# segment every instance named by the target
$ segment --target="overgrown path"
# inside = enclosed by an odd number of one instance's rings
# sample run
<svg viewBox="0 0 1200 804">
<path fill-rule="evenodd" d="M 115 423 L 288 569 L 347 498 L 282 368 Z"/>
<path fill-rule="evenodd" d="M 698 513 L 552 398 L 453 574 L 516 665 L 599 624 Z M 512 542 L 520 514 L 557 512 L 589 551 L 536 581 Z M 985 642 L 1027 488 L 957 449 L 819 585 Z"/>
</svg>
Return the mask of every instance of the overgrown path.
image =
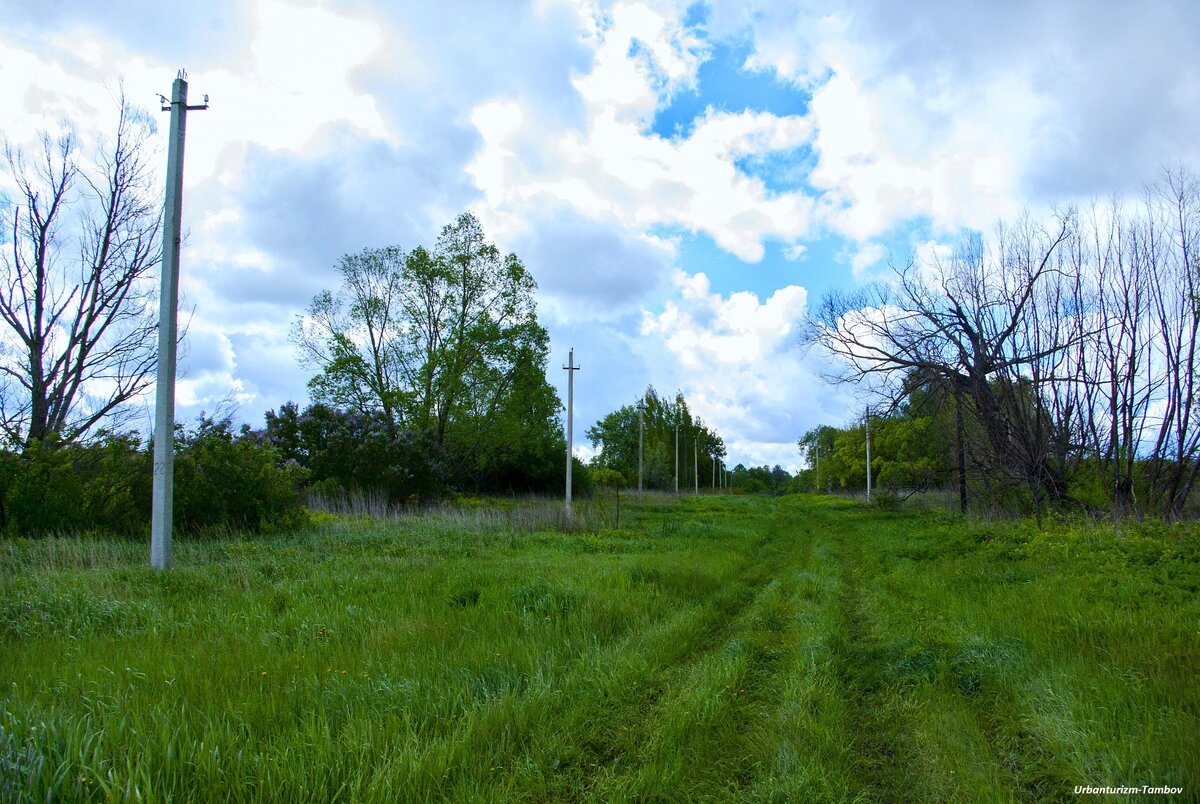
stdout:
<svg viewBox="0 0 1200 804">
<path fill-rule="evenodd" d="M 837 801 L 1067 800 L 1077 786 L 1185 786 L 1181 801 L 1197 794 L 1200 717 L 1196 533 L 1186 529 L 1102 535 L 1093 528 L 984 527 L 937 515 L 881 512 L 826 498 L 648 500 L 623 512 L 624 531 L 512 533 L 515 516 L 430 515 L 396 522 L 325 521 L 307 532 L 265 541 L 181 545 L 181 568 L 163 576 L 141 567 L 141 550 L 97 542 L 0 543 L 0 800 L 167 798 L 240 800 Z"/>
</svg>

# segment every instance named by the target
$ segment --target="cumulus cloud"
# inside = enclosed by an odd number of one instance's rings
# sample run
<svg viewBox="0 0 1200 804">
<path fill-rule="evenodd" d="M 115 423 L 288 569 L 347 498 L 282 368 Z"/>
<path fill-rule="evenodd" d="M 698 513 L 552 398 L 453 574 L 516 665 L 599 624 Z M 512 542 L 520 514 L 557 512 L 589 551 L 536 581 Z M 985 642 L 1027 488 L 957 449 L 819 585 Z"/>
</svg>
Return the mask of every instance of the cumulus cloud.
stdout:
<svg viewBox="0 0 1200 804">
<path fill-rule="evenodd" d="M 795 332 L 808 300 L 805 288 L 793 285 L 781 288 L 764 300 L 746 291 L 725 295 L 712 291 L 707 275 L 678 272 L 674 276 L 675 293 L 658 313 L 644 311 L 641 330 L 648 361 L 664 366 L 674 385 L 683 391 L 694 411 L 727 440 L 732 461 L 749 465 L 776 464 L 798 469 L 797 437 L 814 421 L 841 422 L 849 405 L 841 393 L 826 388 L 820 376 L 824 366 L 819 355 L 803 355 L 798 348 Z"/>
<path fill-rule="evenodd" d="M 233 393 L 252 414 L 303 394 L 305 376 L 287 342 L 287 326 L 313 294 L 337 281 L 331 269 L 339 255 L 369 246 L 430 244 L 443 224 L 470 208 L 500 248 L 521 255 L 540 284 L 539 301 L 556 344 L 573 341 L 596 369 L 597 395 L 580 404 L 598 416 L 653 384 L 681 388 L 753 463 L 790 463 L 795 435 L 818 421 L 843 421 L 847 402 L 824 388 L 814 359 L 794 352 L 792 324 L 808 300 L 798 285 L 745 293 L 768 241 L 820 283 L 870 279 L 911 222 L 921 220 L 918 249 L 953 241 L 960 226 L 984 231 L 1022 207 L 1137 190 L 1165 161 L 1200 166 L 1200 68 L 1191 56 L 1200 7 L 1182 0 L 1099 9 L 1086 2 L 974 4 L 938 0 L 915 9 L 881 1 L 712 0 L 708 3 L 577 0 L 508 0 L 480 4 L 273 0 L 113 4 L 59 0 L 32 14 L 9 14 L 0 37 L 0 129 L 17 143 L 69 116 L 82 131 L 111 128 L 119 76 L 130 99 L 153 110 L 179 65 L 190 68 L 193 96 L 210 93 L 213 108 L 189 119 L 183 292 L 194 317 L 187 399 L 198 405 Z M 701 68 L 719 53 L 744 53 L 743 67 L 800 87 L 808 106 L 788 115 L 713 105 L 668 137 L 653 133 L 656 116 L 689 92 L 706 101 Z M 723 266 L 679 263 L 689 233 L 737 258 Z M 163 162 L 166 116 L 155 111 Z"/>
<path fill-rule="evenodd" d="M 1200 65 L 1188 57 L 1190 31 L 1200 28 L 1200 7 L 1185 1 L 1099 9 L 1087 2 L 978 4 L 944 1 L 911 8 L 877 0 L 840 4 L 770 0 L 714 0 L 708 26 L 714 36 L 748 41 L 753 49 L 746 64 L 813 90 L 812 114 L 819 162 L 810 180 L 822 192 L 821 219 L 846 236 L 864 241 L 916 217 L 926 216 L 937 228 L 984 228 L 1024 206 L 1060 203 L 1118 192 L 1136 192 L 1166 161 L 1200 165 L 1200 147 L 1189 133 L 1200 127 Z M 1117 51 L 1137 57 L 1113 58 Z"/>
<path fill-rule="evenodd" d="M 685 137 L 665 138 L 649 131 L 655 113 L 675 93 L 694 85 L 697 69 L 707 55 L 696 35 L 680 23 L 679 16 L 624 2 L 603 13 L 591 8 L 598 25 L 587 41 L 593 52 L 591 69 L 578 75 L 572 83 L 583 109 L 583 124 L 563 130 L 546 129 L 537 118 L 538 109 L 514 97 L 498 97 L 473 109 L 472 118 L 484 143 L 470 169 L 485 199 L 485 208 L 504 227 L 504 218 L 522 216 L 530 203 L 561 204 L 598 220 L 609 219 L 625 227 L 645 231 L 665 227 L 707 234 L 723 249 L 750 263 L 762 260 L 766 238 L 795 241 L 808 233 L 814 204 L 803 192 L 769 193 L 762 180 L 737 169 L 739 158 L 794 150 L 812 140 L 812 123 L 798 115 L 783 116 L 753 111 L 734 113 L 708 110 Z"/>
</svg>

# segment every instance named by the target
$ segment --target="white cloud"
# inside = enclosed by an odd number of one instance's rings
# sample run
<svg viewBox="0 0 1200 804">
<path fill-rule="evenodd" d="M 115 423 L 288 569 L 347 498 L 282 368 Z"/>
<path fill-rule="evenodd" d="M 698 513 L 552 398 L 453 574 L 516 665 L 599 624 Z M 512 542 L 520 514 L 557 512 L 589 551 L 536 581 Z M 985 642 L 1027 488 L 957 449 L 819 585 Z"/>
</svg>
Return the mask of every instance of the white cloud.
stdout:
<svg viewBox="0 0 1200 804">
<path fill-rule="evenodd" d="M 511 99 L 495 98 L 475 107 L 470 116 L 484 143 L 470 169 L 488 208 L 477 210 L 486 223 L 494 221 L 502 234 L 534 203 L 562 205 L 595 219 L 610 219 L 630 229 L 644 231 L 663 226 L 708 234 L 723 249 L 750 263 L 763 259 L 765 238 L 795 241 L 808 233 L 814 204 L 803 192 L 768 193 L 762 181 L 739 171 L 734 162 L 741 157 L 793 150 L 811 141 L 814 129 L 806 118 L 747 111 L 734 114 L 710 110 L 697 120 L 688 137 L 667 139 L 648 131 L 656 111 L 676 92 L 691 85 L 706 54 L 696 37 L 682 28 L 677 17 L 632 4 L 619 4 L 606 14 L 589 42 L 593 50 L 593 67 L 573 80 L 585 113 L 582 127 L 556 131 L 513 122 L 530 118 L 534 111 Z"/>
<path fill-rule="evenodd" d="M 805 288 L 793 285 L 781 288 L 764 300 L 749 292 L 714 293 L 706 275 L 677 272 L 673 279 L 676 291 L 659 312 L 644 312 L 641 330 L 647 363 L 659 365 L 659 376 L 665 376 L 684 392 L 694 412 L 728 441 L 732 463 L 782 465 L 793 470 L 800 464 L 794 441 L 814 421 L 840 422 L 844 415 L 842 394 L 829 390 L 821 378 L 820 356 L 803 356 L 798 349 L 795 332 L 808 300 Z"/>
<path fill-rule="evenodd" d="M 803 258 L 807 252 L 807 248 L 804 244 L 796 243 L 785 247 L 783 250 L 783 256 L 789 261 L 797 261 Z"/>
<path fill-rule="evenodd" d="M 583 3 L 585 13 L 600 24 L 592 28 L 590 42 L 594 52 L 592 69 L 572 82 L 595 114 L 610 116 L 622 124 L 631 124 L 640 128 L 649 125 L 661 98 L 694 84 L 696 72 L 705 55 L 703 43 L 680 24 L 677 15 L 662 12 L 635 3 L 618 3 L 607 13 Z"/>
<path fill-rule="evenodd" d="M 851 259 L 852 270 L 855 277 L 860 279 L 867 275 L 869 269 L 877 266 L 887 255 L 887 251 L 882 245 L 872 242 L 861 244 Z"/>
<path fill-rule="evenodd" d="M 814 91 L 811 107 L 818 161 L 810 180 L 824 192 L 821 219 L 842 235 L 864 241 L 923 216 L 938 230 L 985 229 L 1025 207 L 1070 203 L 1115 192 L 1136 194 L 1163 162 L 1200 166 L 1200 146 L 1190 133 L 1200 127 L 1200 64 L 1183 54 L 1192 52 L 1186 32 L 1200 28 L 1200 6 L 1180 0 L 1143 7 L 1098 7 L 1088 2 L 971 4 L 942 0 L 912 8 L 878 0 L 841 4 L 771 0 L 714 0 L 709 28 L 714 35 L 752 43 L 747 64 Z"/>
</svg>

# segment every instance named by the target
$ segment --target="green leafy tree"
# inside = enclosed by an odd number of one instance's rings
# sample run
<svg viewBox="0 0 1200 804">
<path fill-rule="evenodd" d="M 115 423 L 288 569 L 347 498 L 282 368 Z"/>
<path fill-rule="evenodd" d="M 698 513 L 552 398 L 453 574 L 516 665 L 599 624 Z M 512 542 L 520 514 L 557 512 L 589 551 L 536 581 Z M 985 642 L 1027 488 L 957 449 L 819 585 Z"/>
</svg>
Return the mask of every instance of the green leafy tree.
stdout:
<svg viewBox="0 0 1200 804">
<path fill-rule="evenodd" d="M 549 457 L 561 440 L 558 397 L 545 379 L 549 335 L 538 323 L 534 298 L 536 283 L 515 254 L 502 255 L 485 237 L 478 220 L 466 213 L 444 228 L 431 252 L 420 246 L 408 253 L 396 246 L 343 257 L 338 265 L 341 287 L 317 295 L 291 333 L 305 363 L 320 370 L 309 385 L 314 400 L 334 408 L 348 408 L 364 413 L 381 412 L 392 426 L 431 432 L 438 446 L 446 450 L 451 478 L 458 484 L 486 489 L 520 481 L 523 487 L 549 480 Z"/>
<path fill-rule="evenodd" d="M 832 485 L 830 473 L 826 464 L 833 452 L 835 439 L 838 432 L 837 428 L 826 425 L 821 425 L 807 432 L 796 442 L 802 459 L 808 464 L 808 468 L 802 470 L 796 475 L 793 487 L 798 491 L 823 491 L 829 489 Z"/>
<path fill-rule="evenodd" d="M 679 483 L 681 491 L 696 487 L 697 463 L 699 467 L 699 487 L 706 487 L 711 484 L 713 462 L 721 463 L 727 453 L 723 439 L 692 414 L 682 393 L 669 400 L 661 398 L 653 387 L 649 387 L 642 399 L 643 445 L 643 478 L 646 489 L 674 490 L 676 461 L 676 436 L 678 432 L 679 458 Z M 608 413 L 585 432 L 592 445 L 600 451 L 594 461 L 596 466 L 613 469 L 630 479 L 638 477 L 639 411 L 637 402 Z"/>
</svg>

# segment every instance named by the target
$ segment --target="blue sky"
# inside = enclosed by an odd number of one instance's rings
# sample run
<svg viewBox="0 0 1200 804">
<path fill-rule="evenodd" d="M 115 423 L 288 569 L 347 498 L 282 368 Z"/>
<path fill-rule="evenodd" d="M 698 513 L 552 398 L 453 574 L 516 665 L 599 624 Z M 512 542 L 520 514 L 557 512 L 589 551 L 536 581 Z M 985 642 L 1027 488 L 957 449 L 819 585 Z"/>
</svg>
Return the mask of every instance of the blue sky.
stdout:
<svg viewBox="0 0 1200 804">
<path fill-rule="evenodd" d="M 887 263 L 955 243 L 967 230 L 988 231 L 998 220 L 1113 196 L 1135 197 L 1166 163 L 1200 167 L 1200 64 L 1191 38 L 1200 27 L 1200 6 L 1185 0 L 1152 4 L 929 2 L 903 8 L 885 0 L 848 2 L 515 0 L 482 4 L 364 0 L 185 0 L 172 4 L 135 0 L 113 5 L 71 0 L 36 7 L 24 0 L 0 0 L 0 133 L 18 147 L 69 119 L 83 135 L 111 130 L 119 82 L 130 99 L 153 111 L 180 66 L 188 69 L 193 95 L 210 94 L 212 109 L 189 119 L 182 287 L 193 314 L 178 397 L 182 418 L 230 405 L 252 425 L 287 400 L 305 401 L 306 370 L 288 339 L 288 328 L 313 294 L 332 286 L 337 257 L 369 246 L 428 244 L 461 210 L 474 212 L 498 246 L 521 256 L 539 283 L 539 312 L 553 339 L 548 378 L 565 392 L 563 364 L 572 345 L 583 368 L 577 378 L 576 432 L 653 385 L 666 394 L 679 388 L 729 445 L 733 463 L 799 465 L 794 439 L 818 423 L 843 423 L 859 410 L 856 389 L 826 385 L 824 357 L 797 349 L 796 325 L 823 294 L 887 276 Z M 11 178 L 0 170 L 0 192 L 12 191 Z"/>
</svg>

